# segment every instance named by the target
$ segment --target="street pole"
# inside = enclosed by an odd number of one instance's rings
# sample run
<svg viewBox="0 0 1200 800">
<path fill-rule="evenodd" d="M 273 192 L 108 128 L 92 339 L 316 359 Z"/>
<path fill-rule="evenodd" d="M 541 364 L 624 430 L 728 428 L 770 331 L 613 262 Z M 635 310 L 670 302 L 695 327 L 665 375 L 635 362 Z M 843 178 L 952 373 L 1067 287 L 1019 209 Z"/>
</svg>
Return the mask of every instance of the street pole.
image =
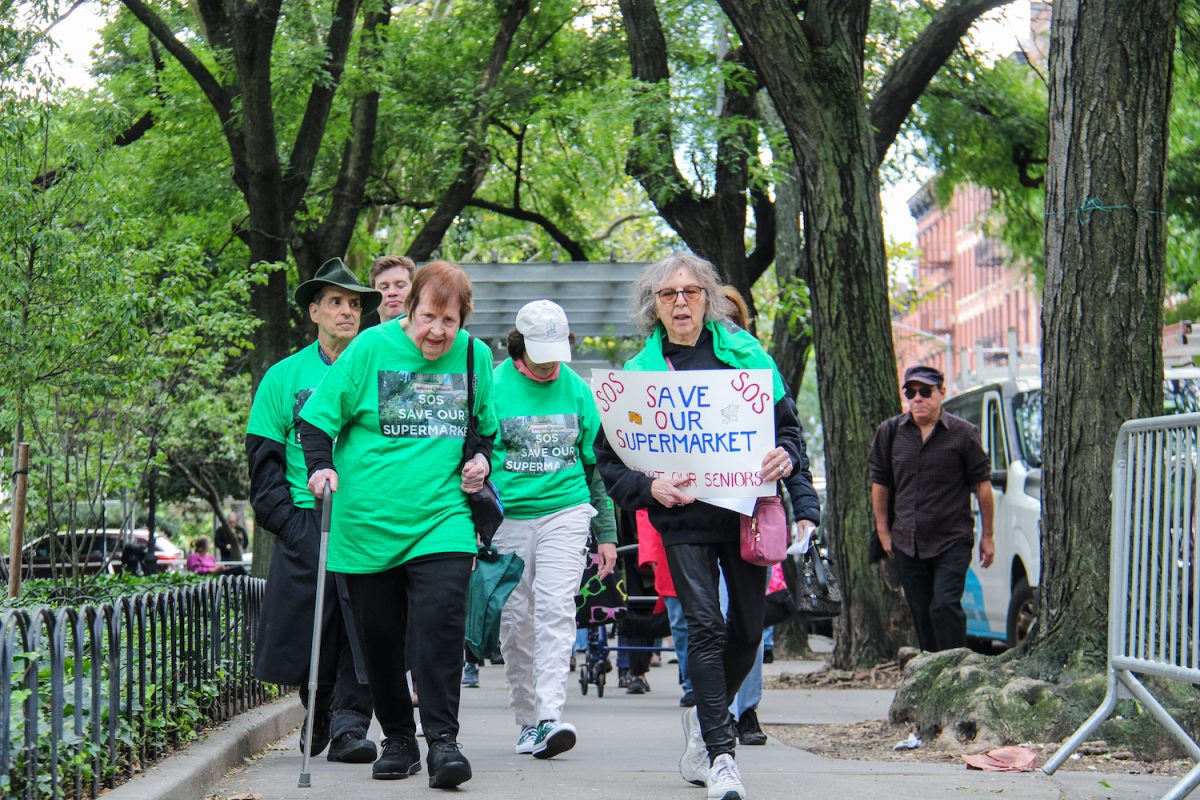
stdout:
<svg viewBox="0 0 1200 800">
<path fill-rule="evenodd" d="M 15 473 L 16 482 L 13 497 L 13 505 L 10 553 L 10 571 L 8 589 L 8 597 L 13 598 L 18 597 L 21 587 L 21 566 L 24 535 L 25 509 L 28 479 L 29 443 L 21 442 L 18 446 Z"/>
</svg>

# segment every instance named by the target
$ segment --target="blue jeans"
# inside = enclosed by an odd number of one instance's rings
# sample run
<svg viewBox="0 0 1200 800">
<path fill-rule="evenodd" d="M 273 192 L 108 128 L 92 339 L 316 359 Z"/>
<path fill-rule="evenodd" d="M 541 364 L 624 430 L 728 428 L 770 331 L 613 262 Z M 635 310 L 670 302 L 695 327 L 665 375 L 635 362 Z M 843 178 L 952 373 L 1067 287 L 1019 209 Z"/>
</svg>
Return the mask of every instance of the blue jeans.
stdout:
<svg viewBox="0 0 1200 800">
<path fill-rule="evenodd" d="M 663 597 L 666 608 L 678 663 L 679 681 L 685 694 L 693 691 L 687 663 L 688 628 L 683 608 L 678 597 Z"/>
<path fill-rule="evenodd" d="M 773 631 L 774 626 L 769 626 L 764 629 L 763 644 L 765 650 L 774 650 Z"/>
</svg>

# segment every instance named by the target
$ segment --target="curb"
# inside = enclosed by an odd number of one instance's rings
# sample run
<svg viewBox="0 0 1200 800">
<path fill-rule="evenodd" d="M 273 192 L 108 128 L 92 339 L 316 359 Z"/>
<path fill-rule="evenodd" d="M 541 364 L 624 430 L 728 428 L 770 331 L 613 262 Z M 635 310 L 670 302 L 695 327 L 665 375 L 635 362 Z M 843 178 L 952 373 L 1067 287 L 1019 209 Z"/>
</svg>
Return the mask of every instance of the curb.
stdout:
<svg viewBox="0 0 1200 800">
<path fill-rule="evenodd" d="M 104 795 L 107 800 L 159 800 L 164 797 L 173 800 L 204 800 L 207 790 L 223 778 L 230 769 L 243 766 L 248 758 L 266 749 L 272 743 L 282 738 L 304 721 L 305 712 L 296 693 L 244 713 L 209 730 L 204 736 Z"/>
</svg>

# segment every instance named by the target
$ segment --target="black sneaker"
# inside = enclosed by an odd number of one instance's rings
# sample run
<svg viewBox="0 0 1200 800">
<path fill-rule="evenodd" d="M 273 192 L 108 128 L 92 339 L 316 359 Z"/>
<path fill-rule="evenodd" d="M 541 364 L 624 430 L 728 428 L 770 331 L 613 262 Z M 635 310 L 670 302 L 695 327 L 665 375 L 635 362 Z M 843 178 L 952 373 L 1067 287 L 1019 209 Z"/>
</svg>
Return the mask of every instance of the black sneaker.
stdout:
<svg viewBox="0 0 1200 800">
<path fill-rule="evenodd" d="M 767 736 L 762 730 L 757 719 L 756 710 L 751 709 L 744 712 L 737 722 L 738 740 L 740 744 L 750 746 L 766 745 L 767 741 Z"/>
<path fill-rule="evenodd" d="M 403 779 L 419 772 L 421 768 L 419 749 L 415 737 L 385 738 L 382 743 L 382 753 L 372 766 L 372 778 L 382 780 L 392 780 Z"/>
<path fill-rule="evenodd" d="M 618 669 L 618 688 L 628 688 L 631 680 L 629 670 L 627 669 Z"/>
<path fill-rule="evenodd" d="M 696 706 L 696 700 L 692 691 L 686 691 L 681 697 L 679 701 L 680 707 L 690 708 Z"/>
<path fill-rule="evenodd" d="M 773 663 L 774 659 L 774 654 L 773 649 L 764 649 L 763 660 L 763 664 L 768 664 Z"/>
<path fill-rule="evenodd" d="M 327 760 L 333 762 L 363 764 L 375 762 L 378 754 L 377 748 L 374 742 L 353 732 L 347 732 L 340 735 L 335 739 L 330 747 Z"/>
<path fill-rule="evenodd" d="M 625 693 L 634 694 L 644 694 L 650 690 L 648 682 L 644 676 L 633 676 L 630 680 Z"/>
<path fill-rule="evenodd" d="M 314 756 L 319 755 L 329 745 L 332 710 L 327 708 L 315 710 L 313 722 L 313 735 L 312 748 L 309 755 Z M 300 727 L 300 749 L 303 754 L 305 747 L 305 734 L 307 725 L 307 721 Z"/>
<path fill-rule="evenodd" d="M 429 787 L 434 788 L 453 788 L 469 780 L 473 776 L 469 762 L 461 750 L 461 745 L 455 741 L 447 739 L 437 739 L 429 742 L 429 750 L 426 761 L 429 774 Z"/>
</svg>

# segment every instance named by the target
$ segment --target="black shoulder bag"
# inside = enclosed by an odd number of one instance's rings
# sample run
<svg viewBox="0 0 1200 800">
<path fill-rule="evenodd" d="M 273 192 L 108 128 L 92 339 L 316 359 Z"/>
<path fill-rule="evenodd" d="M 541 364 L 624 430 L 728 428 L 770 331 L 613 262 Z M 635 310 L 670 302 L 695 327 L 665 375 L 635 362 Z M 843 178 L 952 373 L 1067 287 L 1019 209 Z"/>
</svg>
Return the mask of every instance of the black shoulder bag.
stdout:
<svg viewBox="0 0 1200 800">
<path fill-rule="evenodd" d="M 481 489 L 474 493 L 466 494 L 477 535 L 484 548 L 489 548 L 494 535 L 503 521 L 504 513 L 503 506 L 494 483 L 488 478 Z M 462 466 L 477 453 L 488 451 L 477 428 L 477 422 L 474 411 L 474 369 L 473 346 L 475 339 L 472 335 L 468 340 L 466 381 L 467 385 L 466 416 L 466 430 L 464 442 Z"/>
</svg>

